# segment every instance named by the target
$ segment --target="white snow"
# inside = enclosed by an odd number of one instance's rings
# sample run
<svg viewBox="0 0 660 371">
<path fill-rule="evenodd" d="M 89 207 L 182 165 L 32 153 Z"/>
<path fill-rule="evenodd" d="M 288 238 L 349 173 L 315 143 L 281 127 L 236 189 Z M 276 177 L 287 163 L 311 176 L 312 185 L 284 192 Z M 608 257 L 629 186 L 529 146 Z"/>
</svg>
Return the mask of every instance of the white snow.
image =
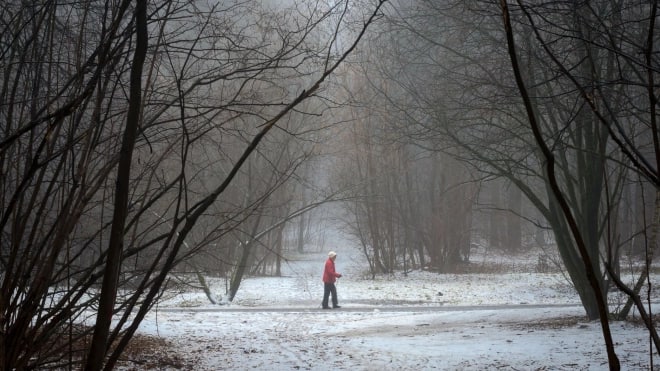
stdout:
<svg viewBox="0 0 660 371">
<path fill-rule="evenodd" d="M 560 273 L 534 273 L 535 256 L 517 262 L 502 268 L 517 273 L 495 274 L 439 274 L 421 271 L 369 279 L 364 265 L 356 252 L 338 250 L 337 271 L 343 274 L 337 285 L 341 310 L 320 310 L 323 289 L 321 279 L 325 253 L 292 256 L 283 269 L 284 277 L 254 277 L 245 279 L 234 302 L 229 305 L 211 305 L 201 291 L 181 294 L 164 300 L 148 316 L 140 327 L 140 333 L 162 337 L 196 370 L 481 370 L 608 370 L 607 356 L 600 323 L 587 321 L 577 295 Z M 616 351 L 624 370 L 646 370 L 651 368 L 650 354 L 654 354 L 647 331 L 638 324 L 610 322 Z M 223 297 L 226 283 L 223 279 L 208 279 L 215 295 Z M 610 300 L 612 306 L 622 305 L 622 297 L 612 292 Z M 479 264 L 493 257 L 482 256 L 471 264 Z M 660 357 L 653 355 L 653 365 L 660 364 Z"/>
</svg>

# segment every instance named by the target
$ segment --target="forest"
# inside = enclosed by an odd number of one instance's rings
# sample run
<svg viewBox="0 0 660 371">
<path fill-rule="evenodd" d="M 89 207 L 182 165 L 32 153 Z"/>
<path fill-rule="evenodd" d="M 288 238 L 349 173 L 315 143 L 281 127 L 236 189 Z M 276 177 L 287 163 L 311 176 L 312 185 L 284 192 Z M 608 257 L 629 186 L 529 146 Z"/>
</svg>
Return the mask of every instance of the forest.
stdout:
<svg viewBox="0 0 660 371">
<path fill-rule="evenodd" d="M 657 1 L 397 0 L 137 0 L 3 1 L 0 11 L 0 369 L 113 369 L 143 320 L 165 292 L 178 285 L 200 286 L 213 304 L 231 303 L 247 276 L 280 276 L 288 252 L 304 253 L 339 231 L 356 242 L 370 277 L 422 270 L 447 274 L 468 265 L 475 247 L 515 256 L 535 248 L 550 252 L 577 292 L 587 317 L 600 325 L 611 370 L 620 369 L 610 331 L 610 321 L 624 319 L 634 310 L 641 316 L 657 354 L 660 349 L 651 303 L 642 293 L 651 288 L 660 219 L 660 134 L 658 130 L 660 43 Z M 224 277 L 228 283 L 223 298 L 214 297 L 205 281 L 211 277 Z M 627 304 L 612 312 L 607 295 L 615 290 L 627 295 Z"/>
</svg>

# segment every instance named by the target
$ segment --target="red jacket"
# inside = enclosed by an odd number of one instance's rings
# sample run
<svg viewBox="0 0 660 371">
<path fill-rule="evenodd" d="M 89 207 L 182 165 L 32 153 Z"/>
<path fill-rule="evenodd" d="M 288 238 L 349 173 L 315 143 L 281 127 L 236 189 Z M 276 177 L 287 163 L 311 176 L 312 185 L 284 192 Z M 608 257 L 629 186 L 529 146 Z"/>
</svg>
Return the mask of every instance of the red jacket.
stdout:
<svg viewBox="0 0 660 371">
<path fill-rule="evenodd" d="M 341 274 L 340 274 L 335 271 L 335 267 L 334 262 L 332 259 L 328 258 L 325 264 L 323 276 L 323 282 L 326 283 L 335 283 L 337 278 L 341 277 Z"/>
</svg>

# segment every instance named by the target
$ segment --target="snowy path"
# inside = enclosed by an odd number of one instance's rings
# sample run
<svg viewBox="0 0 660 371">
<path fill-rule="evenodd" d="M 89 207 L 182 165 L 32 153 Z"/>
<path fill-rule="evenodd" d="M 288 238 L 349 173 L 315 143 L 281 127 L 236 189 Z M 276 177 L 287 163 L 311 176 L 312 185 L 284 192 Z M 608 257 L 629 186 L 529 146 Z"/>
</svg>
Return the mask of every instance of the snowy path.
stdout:
<svg viewBox="0 0 660 371">
<path fill-rule="evenodd" d="M 396 306 L 378 305 L 377 307 L 371 306 L 344 306 L 340 309 L 326 310 L 320 308 L 300 307 L 296 306 L 276 307 L 252 307 L 230 306 L 224 307 L 220 306 L 212 307 L 190 308 L 162 308 L 157 311 L 168 313 L 177 312 L 216 312 L 263 313 L 326 313 L 330 314 L 331 312 L 340 313 L 401 312 L 407 313 L 414 312 L 418 313 L 427 312 L 460 312 L 486 310 L 491 311 L 495 310 L 536 309 L 559 308 L 581 308 L 580 304 L 501 304 L 499 305 L 469 305 L 447 306 Z"/>
<path fill-rule="evenodd" d="M 337 269 L 344 274 L 338 287 L 341 310 L 320 310 L 322 287 L 320 282 L 323 254 L 304 256 L 288 262 L 283 277 L 250 277 L 243 282 L 234 303 L 228 306 L 211 306 L 202 292 L 185 292 L 164 300 L 150 313 L 140 327 L 140 333 L 165 338 L 193 370 L 488 370 L 607 370 L 607 356 L 599 323 L 586 321 L 576 293 L 560 273 L 540 273 L 527 269 L 498 274 L 437 274 L 417 271 L 407 275 L 397 274 L 367 279 L 358 261 L 340 252 Z M 638 325 L 628 322 L 612 322 L 611 329 L 623 370 L 649 370 L 649 333 Z M 227 283 L 222 278 L 208 278 L 212 290 L 221 297 Z M 623 304 L 621 295 L 610 294 L 610 302 L 614 308 Z M 660 357 L 653 356 L 654 365 L 660 364 Z M 660 301 L 660 294 L 653 292 L 654 301 Z"/>
<path fill-rule="evenodd" d="M 413 370 L 439 369 L 443 370 L 504 369 L 605 370 L 607 360 L 598 323 L 584 321 L 581 306 L 530 306 L 488 308 L 470 306 L 466 308 L 395 308 L 391 311 L 377 310 L 313 310 L 297 311 L 292 308 L 238 308 L 230 310 L 161 310 L 148 320 L 155 321 L 146 333 L 165 337 L 186 354 L 196 370 L 263 370 L 382 370 L 386 369 Z M 612 329 L 625 370 L 647 370 L 648 339 L 642 331 L 632 329 L 630 323 L 618 323 Z"/>
</svg>

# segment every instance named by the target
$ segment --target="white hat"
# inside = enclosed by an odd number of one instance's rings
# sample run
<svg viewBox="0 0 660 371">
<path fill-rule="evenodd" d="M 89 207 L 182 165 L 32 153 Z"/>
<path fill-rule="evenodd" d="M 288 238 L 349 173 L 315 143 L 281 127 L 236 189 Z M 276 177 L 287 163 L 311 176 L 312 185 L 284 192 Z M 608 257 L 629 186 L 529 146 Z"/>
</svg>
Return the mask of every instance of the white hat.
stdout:
<svg viewBox="0 0 660 371">
<path fill-rule="evenodd" d="M 337 255 L 334 251 L 330 251 L 328 254 L 329 257 L 335 257 Z"/>
</svg>

